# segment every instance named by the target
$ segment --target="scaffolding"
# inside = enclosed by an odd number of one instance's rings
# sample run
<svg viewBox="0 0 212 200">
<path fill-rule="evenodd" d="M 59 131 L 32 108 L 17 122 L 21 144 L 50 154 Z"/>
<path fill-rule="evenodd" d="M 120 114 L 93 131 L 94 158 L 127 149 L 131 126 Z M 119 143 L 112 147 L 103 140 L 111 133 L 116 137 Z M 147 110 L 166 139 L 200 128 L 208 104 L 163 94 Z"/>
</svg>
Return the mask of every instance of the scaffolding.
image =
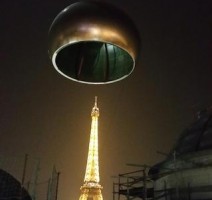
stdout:
<svg viewBox="0 0 212 200">
<path fill-rule="evenodd" d="M 164 173 L 158 174 L 154 178 L 154 175 L 148 175 L 145 166 L 143 169 L 122 174 L 118 174 L 118 181 L 113 183 L 113 200 L 123 200 L 121 199 L 130 200 L 136 199 L 147 200 L 207 200 L 211 199 L 212 195 L 212 184 L 210 183 L 205 184 L 201 185 L 196 184 L 197 181 L 202 178 L 201 174 L 195 174 L 195 170 L 201 169 L 204 171 L 208 171 L 208 180 L 212 171 L 212 165 L 208 165 L 206 166 L 193 166 L 189 168 L 178 169 L 174 170 L 170 170 Z M 187 173 L 192 170 L 193 172 L 193 182 L 188 182 L 186 183 L 180 182 L 174 186 L 170 187 L 170 180 L 165 179 L 161 182 L 160 189 L 156 188 L 156 183 L 157 179 L 172 175 L 171 180 L 176 181 L 183 173 Z"/>
<path fill-rule="evenodd" d="M 146 167 L 143 167 L 143 169 L 127 173 L 121 174 L 119 174 L 117 183 L 113 183 L 113 200 L 115 200 L 118 195 L 118 200 L 122 199 L 121 198 L 121 195 L 126 197 L 127 200 L 131 200 L 139 198 L 140 199 L 146 200 L 150 200 L 153 199 L 154 193 L 154 187 L 153 180 L 148 176 L 146 171 Z"/>
</svg>

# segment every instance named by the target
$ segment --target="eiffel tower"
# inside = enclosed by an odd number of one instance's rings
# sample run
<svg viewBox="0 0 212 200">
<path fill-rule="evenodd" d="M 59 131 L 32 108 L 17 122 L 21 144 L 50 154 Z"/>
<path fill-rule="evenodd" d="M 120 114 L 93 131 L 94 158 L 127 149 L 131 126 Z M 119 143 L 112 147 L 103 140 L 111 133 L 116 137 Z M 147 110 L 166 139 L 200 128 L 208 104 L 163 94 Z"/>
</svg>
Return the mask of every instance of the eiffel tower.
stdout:
<svg viewBox="0 0 212 200">
<path fill-rule="evenodd" d="M 97 97 L 95 97 L 95 103 L 91 113 L 92 122 L 91 125 L 90 138 L 88 154 L 87 163 L 83 186 L 81 186 L 80 191 L 81 189 L 81 194 L 79 200 L 103 200 L 102 193 L 101 194 L 102 187 L 99 183 L 100 179 L 99 174 L 99 170 L 98 151 L 98 124 L 99 110 L 97 106 Z"/>
</svg>

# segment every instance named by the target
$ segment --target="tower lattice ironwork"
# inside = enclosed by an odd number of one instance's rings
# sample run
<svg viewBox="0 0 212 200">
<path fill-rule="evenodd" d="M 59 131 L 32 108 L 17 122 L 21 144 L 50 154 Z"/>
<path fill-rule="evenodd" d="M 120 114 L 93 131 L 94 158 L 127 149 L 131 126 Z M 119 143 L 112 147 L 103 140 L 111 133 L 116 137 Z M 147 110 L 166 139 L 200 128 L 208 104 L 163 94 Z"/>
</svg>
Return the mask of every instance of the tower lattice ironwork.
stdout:
<svg viewBox="0 0 212 200">
<path fill-rule="evenodd" d="M 100 179 L 99 174 L 99 169 L 98 150 L 98 125 L 99 109 L 97 106 L 97 97 L 95 97 L 95 103 L 93 108 L 91 112 L 92 123 L 91 124 L 90 138 L 88 154 L 87 163 L 83 186 L 81 186 L 80 191 L 81 189 L 81 194 L 79 200 L 103 200 L 102 193 L 101 194 L 102 187 L 99 183 Z"/>
</svg>

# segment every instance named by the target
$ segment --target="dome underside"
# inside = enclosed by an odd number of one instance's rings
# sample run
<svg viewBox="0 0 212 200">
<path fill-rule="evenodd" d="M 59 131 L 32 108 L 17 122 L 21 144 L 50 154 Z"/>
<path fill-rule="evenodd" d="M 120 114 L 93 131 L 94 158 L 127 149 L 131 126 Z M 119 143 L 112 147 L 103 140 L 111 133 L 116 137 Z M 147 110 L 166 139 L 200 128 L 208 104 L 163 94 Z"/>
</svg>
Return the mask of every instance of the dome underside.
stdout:
<svg viewBox="0 0 212 200">
<path fill-rule="evenodd" d="M 71 77 L 71 79 L 87 82 L 93 82 L 97 83 L 106 82 L 110 82 L 114 80 L 118 80 L 127 75 L 131 73 L 134 67 L 134 62 L 128 54 L 120 48 L 113 45 L 99 42 L 93 42 L 83 42 L 77 43 L 70 45 L 65 48 L 60 50 L 57 55 L 56 60 L 56 64 L 57 68 L 56 69 L 68 77 Z"/>
</svg>

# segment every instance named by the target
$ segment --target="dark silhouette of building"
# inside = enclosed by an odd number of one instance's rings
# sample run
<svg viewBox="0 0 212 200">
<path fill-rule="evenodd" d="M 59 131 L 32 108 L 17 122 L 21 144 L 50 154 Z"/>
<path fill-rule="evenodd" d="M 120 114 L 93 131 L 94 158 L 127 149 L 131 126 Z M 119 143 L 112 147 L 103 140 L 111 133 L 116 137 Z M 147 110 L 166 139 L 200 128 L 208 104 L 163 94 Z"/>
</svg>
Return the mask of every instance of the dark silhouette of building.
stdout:
<svg viewBox="0 0 212 200">
<path fill-rule="evenodd" d="M 58 192 L 59 177 L 60 173 L 53 167 L 50 178 L 44 181 L 40 180 L 39 171 L 40 173 L 40 160 L 37 158 L 33 158 L 26 154 L 23 158 L 19 156 L 0 156 L 0 200 L 57 200 Z"/>
<path fill-rule="evenodd" d="M 212 199 L 212 109 L 205 109 L 197 114 L 196 120 L 181 134 L 178 141 L 165 160 L 151 167 L 145 165 L 141 166 L 142 170 L 119 175 L 119 179 L 118 183 L 114 183 L 114 199 L 117 193 L 119 198 L 122 195 L 129 199 L 139 198 L 142 199 L 179 200 L 207 200 Z"/>
<path fill-rule="evenodd" d="M 7 200 L 31 200 L 31 198 L 26 189 L 22 187 L 21 183 L 17 180 L 11 175 L 5 171 L 0 169 L 0 200 L 6 199 Z"/>
</svg>

